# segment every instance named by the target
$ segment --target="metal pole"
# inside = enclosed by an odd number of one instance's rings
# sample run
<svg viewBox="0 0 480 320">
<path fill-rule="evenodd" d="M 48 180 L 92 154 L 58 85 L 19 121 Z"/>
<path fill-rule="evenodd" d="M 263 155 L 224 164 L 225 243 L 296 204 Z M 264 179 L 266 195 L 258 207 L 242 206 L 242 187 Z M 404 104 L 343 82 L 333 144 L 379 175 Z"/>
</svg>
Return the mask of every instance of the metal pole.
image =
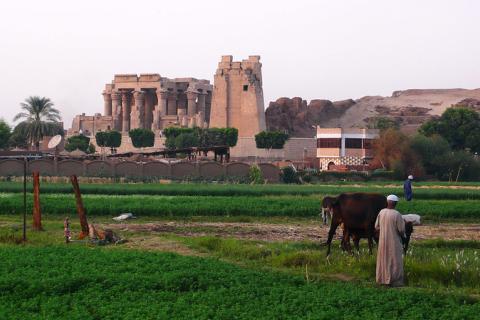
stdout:
<svg viewBox="0 0 480 320">
<path fill-rule="evenodd" d="M 24 195 L 23 202 L 24 207 L 23 218 L 23 242 L 26 242 L 26 225 L 27 205 L 26 195 L 27 173 L 27 159 L 28 158 L 24 157 L 24 169 L 23 188 L 23 197 Z"/>
</svg>

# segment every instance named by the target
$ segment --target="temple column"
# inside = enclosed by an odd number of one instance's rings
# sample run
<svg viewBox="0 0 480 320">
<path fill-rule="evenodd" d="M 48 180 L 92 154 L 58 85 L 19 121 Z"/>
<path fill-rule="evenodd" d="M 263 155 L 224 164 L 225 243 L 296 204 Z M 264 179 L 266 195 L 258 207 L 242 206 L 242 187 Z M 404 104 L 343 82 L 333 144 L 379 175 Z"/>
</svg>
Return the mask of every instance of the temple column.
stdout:
<svg viewBox="0 0 480 320">
<path fill-rule="evenodd" d="M 197 126 L 201 127 L 202 129 L 205 125 L 205 105 L 206 93 L 201 92 L 201 93 L 198 94 L 197 107 L 197 111 L 198 117 Z"/>
<path fill-rule="evenodd" d="M 144 116 L 144 128 L 148 128 L 149 130 L 152 126 L 153 122 L 153 107 L 154 109 L 153 102 L 153 95 L 151 91 L 152 90 L 144 91 L 145 95 L 145 103 L 144 107 L 145 111 Z"/>
<path fill-rule="evenodd" d="M 160 116 L 164 116 L 167 115 L 167 104 L 168 92 L 165 90 L 157 90 L 156 92 L 157 94 L 158 104 L 160 111 Z"/>
<path fill-rule="evenodd" d="M 112 114 L 112 103 L 111 94 L 104 91 L 102 94 L 104 98 L 104 116 L 111 116 Z"/>
<path fill-rule="evenodd" d="M 187 107 L 187 113 L 190 118 L 194 117 L 197 112 L 197 99 L 198 93 L 193 91 L 187 91 L 187 98 L 188 102 Z"/>
<path fill-rule="evenodd" d="M 129 102 L 129 93 L 125 91 L 122 91 L 122 131 L 127 133 L 130 129 L 130 121 Z"/>
<path fill-rule="evenodd" d="M 112 105 L 113 126 L 113 129 L 116 130 L 120 131 L 122 126 L 122 114 L 121 97 L 120 93 L 116 91 L 112 91 L 111 95 Z"/>
<path fill-rule="evenodd" d="M 177 113 L 179 120 L 180 118 L 180 123 L 182 123 L 183 119 L 186 118 L 187 112 L 187 98 L 185 93 L 181 93 L 177 94 Z"/>
<path fill-rule="evenodd" d="M 168 92 L 160 89 L 156 91 L 158 104 L 154 107 L 153 115 L 152 130 L 152 131 L 156 131 L 162 129 L 161 121 L 162 117 L 166 115 L 167 113 L 167 102 Z"/>
<path fill-rule="evenodd" d="M 145 112 L 144 110 L 145 96 L 144 92 L 140 91 L 134 91 L 133 95 L 134 99 L 134 107 L 130 113 L 131 129 L 142 128 L 144 128 L 144 116 Z"/>
<path fill-rule="evenodd" d="M 175 93 L 169 93 L 168 99 L 167 110 L 167 115 L 177 115 L 177 94 Z"/>
</svg>

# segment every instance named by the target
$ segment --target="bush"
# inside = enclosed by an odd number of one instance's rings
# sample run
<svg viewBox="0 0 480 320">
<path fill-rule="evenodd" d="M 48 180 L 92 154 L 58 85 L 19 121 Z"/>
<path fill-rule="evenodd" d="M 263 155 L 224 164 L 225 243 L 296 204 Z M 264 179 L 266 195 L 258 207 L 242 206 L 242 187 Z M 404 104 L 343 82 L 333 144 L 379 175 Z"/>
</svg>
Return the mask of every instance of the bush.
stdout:
<svg viewBox="0 0 480 320">
<path fill-rule="evenodd" d="M 264 183 L 264 181 L 262 173 L 260 168 L 255 164 L 256 165 L 252 165 L 249 170 L 249 179 L 251 184 L 260 184 Z"/>
<path fill-rule="evenodd" d="M 291 166 L 287 166 L 287 167 L 282 168 L 281 177 L 283 182 L 288 184 L 295 183 L 299 183 L 298 175 L 295 169 Z"/>
<path fill-rule="evenodd" d="M 148 129 L 137 128 L 129 131 L 129 135 L 132 141 L 133 146 L 136 148 L 152 147 L 154 146 L 154 142 L 155 136 L 154 132 Z"/>
<path fill-rule="evenodd" d="M 198 136 L 192 132 L 190 133 L 183 133 L 179 135 L 175 138 L 175 147 L 176 149 L 180 149 L 196 147 L 198 146 Z"/>
<path fill-rule="evenodd" d="M 78 149 L 84 152 L 89 153 L 90 140 L 91 139 L 83 135 L 77 135 L 71 137 L 67 139 L 67 143 L 65 145 L 65 149 L 69 152 L 71 152 L 77 149 Z"/>
<path fill-rule="evenodd" d="M 260 149 L 282 149 L 289 137 L 288 134 L 278 131 L 262 131 L 255 136 L 256 147 Z"/>
</svg>

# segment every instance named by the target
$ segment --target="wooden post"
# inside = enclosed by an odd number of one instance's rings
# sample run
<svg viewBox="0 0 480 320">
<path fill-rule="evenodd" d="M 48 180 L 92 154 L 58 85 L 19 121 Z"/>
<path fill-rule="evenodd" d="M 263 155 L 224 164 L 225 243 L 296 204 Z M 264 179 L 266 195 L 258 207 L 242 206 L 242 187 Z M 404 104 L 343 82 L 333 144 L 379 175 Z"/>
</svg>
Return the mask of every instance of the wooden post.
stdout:
<svg viewBox="0 0 480 320">
<path fill-rule="evenodd" d="M 76 175 L 72 175 L 70 178 L 71 180 L 75 195 L 76 201 L 77 214 L 78 214 L 80 220 L 81 228 L 81 232 L 79 238 L 82 239 L 88 236 L 89 234 L 89 229 L 86 215 L 82 199 L 77 177 Z"/>
<path fill-rule="evenodd" d="M 41 217 L 40 195 L 40 176 L 39 172 L 33 172 L 33 197 L 34 201 L 33 210 L 33 230 L 40 231 L 42 230 Z"/>
</svg>

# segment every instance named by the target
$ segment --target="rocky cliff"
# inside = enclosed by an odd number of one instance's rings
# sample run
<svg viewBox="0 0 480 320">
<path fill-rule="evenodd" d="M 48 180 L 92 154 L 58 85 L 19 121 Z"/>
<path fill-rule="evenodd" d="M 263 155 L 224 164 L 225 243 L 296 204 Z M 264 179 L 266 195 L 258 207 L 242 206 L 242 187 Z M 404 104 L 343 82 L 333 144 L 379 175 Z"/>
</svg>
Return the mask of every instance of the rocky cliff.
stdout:
<svg viewBox="0 0 480 320">
<path fill-rule="evenodd" d="M 266 111 L 267 129 L 272 130 L 286 130 L 294 137 L 313 137 L 315 133 L 314 126 L 319 125 L 323 127 L 366 127 L 379 117 L 387 117 L 396 121 L 404 132 L 409 133 L 415 132 L 422 123 L 431 118 L 439 115 L 447 108 L 454 105 L 464 105 L 480 111 L 480 89 L 469 90 L 465 89 L 412 89 L 401 91 L 394 91 L 391 97 L 373 96 L 368 96 L 355 100 L 351 99 L 333 102 L 329 100 L 314 99 L 308 103 L 300 97 L 288 98 L 282 98 L 270 103 Z"/>
</svg>

